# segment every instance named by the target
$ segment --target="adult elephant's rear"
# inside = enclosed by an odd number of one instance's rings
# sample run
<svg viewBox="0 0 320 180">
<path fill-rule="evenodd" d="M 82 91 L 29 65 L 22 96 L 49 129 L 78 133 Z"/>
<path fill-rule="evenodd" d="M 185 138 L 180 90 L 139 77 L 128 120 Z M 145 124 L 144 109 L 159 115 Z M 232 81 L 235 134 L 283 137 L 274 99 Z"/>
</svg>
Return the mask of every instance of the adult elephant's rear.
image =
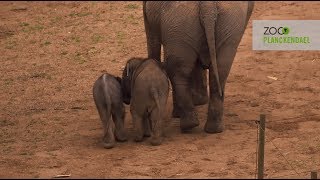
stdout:
<svg viewBox="0 0 320 180">
<path fill-rule="evenodd" d="M 253 9 L 253 2 L 226 2 L 204 1 L 143 1 L 144 19 L 147 41 L 148 54 L 149 58 L 154 58 L 160 61 L 161 55 L 161 44 L 163 45 L 164 51 L 165 67 L 173 87 L 173 101 L 174 107 L 173 114 L 180 117 L 180 127 L 182 131 L 189 130 L 199 125 L 197 114 L 195 110 L 195 105 L 207 103 L 200 98 L 207 96 L 206 83 L 206 74 L 204 69 L 209 69 L 209 77 L 210 95 L 207 120 L 205 126 L 205 131 L 209 133 L 218 133 L 224 131 L 223 112 L 224 92 L 226 81 L 228 76 L 239 44 Z"/>
</svg>

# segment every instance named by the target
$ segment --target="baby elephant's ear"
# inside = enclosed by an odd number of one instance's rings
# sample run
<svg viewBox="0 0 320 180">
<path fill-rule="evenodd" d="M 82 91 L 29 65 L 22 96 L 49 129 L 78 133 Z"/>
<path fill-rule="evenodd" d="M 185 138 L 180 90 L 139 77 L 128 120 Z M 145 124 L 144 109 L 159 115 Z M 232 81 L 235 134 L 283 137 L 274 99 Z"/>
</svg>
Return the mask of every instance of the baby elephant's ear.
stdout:
<svg viewBox="0 0 320 180">
<path fill-rule="evenodd" d="M 115 77 L 117 81 L 121 84 L 122 78 L 121 78 L 117 76 Z"/>
</svg>

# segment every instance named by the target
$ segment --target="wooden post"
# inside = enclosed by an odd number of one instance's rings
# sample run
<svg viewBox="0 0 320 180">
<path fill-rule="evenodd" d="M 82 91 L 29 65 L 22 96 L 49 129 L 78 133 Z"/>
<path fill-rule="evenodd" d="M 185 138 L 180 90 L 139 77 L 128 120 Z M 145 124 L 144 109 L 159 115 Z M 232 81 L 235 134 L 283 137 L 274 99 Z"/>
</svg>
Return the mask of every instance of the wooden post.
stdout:
<svg viewBox="0 0 320 180">
<path fill-rule="evenodd" d="M 264 171 L 264 154 L 265 136 L 265 117 L 267 117 L 263 114 L 260 114 L 259 131 L 259 141 L 258 158 L 258 179 L 263 179 Z"/>
<path fill-rule="evenodd" d="M 311 172 L 311 179 L 317 179 L 317 172 Z"/>
</svg>

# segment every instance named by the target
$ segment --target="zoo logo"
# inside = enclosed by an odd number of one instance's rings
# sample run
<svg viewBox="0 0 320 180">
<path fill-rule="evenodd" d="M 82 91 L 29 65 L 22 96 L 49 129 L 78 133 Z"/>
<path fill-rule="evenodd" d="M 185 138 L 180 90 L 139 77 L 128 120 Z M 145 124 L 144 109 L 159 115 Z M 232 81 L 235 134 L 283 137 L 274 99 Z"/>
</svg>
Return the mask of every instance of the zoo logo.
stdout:
<svg viewBox="0 0 320 180">
<path fill-rule="evenodd" d="M 273 27 L 264 27 L 265 30 L 264 35 L 288 35 L 290 31 L 291 30 L 287 27 L 277 27 L 279 28 Z"/>
</svg>

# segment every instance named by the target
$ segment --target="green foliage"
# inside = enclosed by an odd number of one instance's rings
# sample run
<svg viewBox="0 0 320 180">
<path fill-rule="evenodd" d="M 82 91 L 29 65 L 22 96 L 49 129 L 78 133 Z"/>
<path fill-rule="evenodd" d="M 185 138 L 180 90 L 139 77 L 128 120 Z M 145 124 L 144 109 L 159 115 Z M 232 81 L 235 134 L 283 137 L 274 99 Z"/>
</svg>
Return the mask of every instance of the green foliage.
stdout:
<svg viewBox="0 0 320 180">
<path fill-rule="evenodd" d="M 101 42 L 103 40 L 103 36 L 98 34 L 94 34 L 91 38 L 94 44 L 95 42 L 95 44 Z"/>
<path fill-rule="evenodd" d="M 93 14 L 90 12 L 81 12 L 79 13 L 72 13 L 68 15 L 71 17 L 83 17 Z"/>
<path fill-rule="evenodd" d="M 23 22 L 21 22 L 20 25 L 22 27 L 29 26 L 29 23 Z"/>
<path fill-rule="evenodd" d="M 138 9 L 139 7 L 139 5 L 133 4 L 128 4 L 126 7 L 126 8 L 131 9 Z"/>
</svg>

